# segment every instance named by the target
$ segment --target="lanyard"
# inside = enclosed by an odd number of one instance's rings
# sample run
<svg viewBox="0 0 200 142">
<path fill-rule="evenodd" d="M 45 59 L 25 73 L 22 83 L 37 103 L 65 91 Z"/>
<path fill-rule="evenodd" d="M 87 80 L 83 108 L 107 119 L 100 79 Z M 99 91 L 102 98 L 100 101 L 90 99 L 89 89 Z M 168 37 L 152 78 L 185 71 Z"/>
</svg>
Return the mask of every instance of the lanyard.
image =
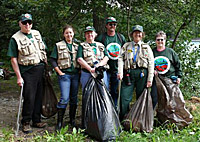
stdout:
<svg viewBox="0 0 200 142">
<path fill-rule="evenodd" d="M 136 58 L 139 50 L 140 48 L 139 44 L 138 43 L 138 48 L 136 54 L 135 51 L 135 47 L 132 41 L 132 46 L 133 56 L 134 54 L 133 62 L 136 62 Z"/>
</svg>

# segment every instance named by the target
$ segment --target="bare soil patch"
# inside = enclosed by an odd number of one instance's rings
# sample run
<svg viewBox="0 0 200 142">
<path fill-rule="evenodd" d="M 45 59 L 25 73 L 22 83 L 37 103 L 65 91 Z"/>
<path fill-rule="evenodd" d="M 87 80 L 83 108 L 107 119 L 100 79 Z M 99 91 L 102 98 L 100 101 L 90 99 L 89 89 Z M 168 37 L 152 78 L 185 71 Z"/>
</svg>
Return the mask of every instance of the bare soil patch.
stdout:
<svg viewBox="0 0 200 142">
<path fill-rule="evenodd" d="M 16 130 L 16 126 L 18 110 L 19 103 L 20 89 L 16 84 L 17 83 L 8 83 L 9 81 L 0 80 L 0 138 L 3 134 L 2 133 L 2 129 L 13 130 L 13 135 Z M 57 116 L 57 113 L 56 115 L 49 118 L 48 119 L 42 118 L 42 122 L 45 122 L 49 125 L 47 127 L 42 129 L 34 128 L 33 129 L 33 133 L 27 135 L 22 132 L 21 129 L 21 125 L 20 128 L 18 137 L 30 138 L 36 135 L 40 135 L 44 134 L 46 130 L 50 133 L 53 132 L 55 132 L 55 128 Z M 78 127 L 80 127 L 81 123 L 81 104 L 79 104 L 77 111 L 76 118 L 76 122 Z M 64 125 L 68 125 L 69 121 L 69 107 L 67 107 L 67 109 L 65 113 L 64 121 Z M 69 131 L 73 130 L 72 129 L 69 124 Z M 20 117 L 20 122 L 21 120 L 21 115 Z"/>
</svg>

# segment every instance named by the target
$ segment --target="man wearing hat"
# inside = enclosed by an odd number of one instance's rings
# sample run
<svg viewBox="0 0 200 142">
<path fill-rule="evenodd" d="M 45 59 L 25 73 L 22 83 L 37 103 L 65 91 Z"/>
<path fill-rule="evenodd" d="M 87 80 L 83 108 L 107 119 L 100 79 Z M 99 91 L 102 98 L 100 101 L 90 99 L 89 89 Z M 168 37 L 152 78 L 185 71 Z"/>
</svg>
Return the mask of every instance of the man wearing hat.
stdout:
<svg viewBox="0 0 200 142">
<path fill-rule="evenodd" d="M 80 44 L 80 45 L 78 48 L 77 56 L 77 60 L 81 66 L 82 68 L 81 72 L 81 76 L 80 80 L 82 87 L 82 91 L 84 91 L 85 86 L 91 76 L 91 74 L 95 74 L 95 68 L 99 67 L 100 66 L 104 66 L 106 69 L 107 62 L 109 59 L 107 53 L 103 44 L 99 42 L 94 41 L 94 40 L 97 35 L 96 31 L 95 31 L 94 27 L 90 26 L 87 26 L 84 32 L 85 34 L 86 41 Z M 105 71 L 103 80 L 108 88 L 108 84 L 106 83 L 107 79 L 107 75 Z"/>
<path fill-rule="evenodd" d="M 117 106 L 118 92 L 117 94 L 118 85 L 119 81 L 117 77 L 118 69 L 118 61 L 119 55 L 121 48 L 126 41 L 124 36 L 121 34 L 116 32 L 117 22 L 117 20 L 113 17 L 108 17 L 106 20 L 106 26 L 105 26 L 107 31 L 104 33 L 97 37 L 96 41 L 98 41 L 102 43 L 106 47 L 109 59 L 108 63 L 109 67 L 108 71 L 107 69 L 107 75 L 108 79 L 107 81 L 109 85 L 110 83 L 110 92 L 114 102 L 116 108 Z"/>
<path fill-rule="evenodd" d="M 130 36 L 131 38 L 132 36 L 133 40 L 132 42 L 128 42 L 124 44 L 121 52 L 119 58 L 118 66 L 119 64 L 118 71 L 118 77 L 120 80 L 123 78 L 121 89 L 121 95 L 120 93 L 121 98 L 120 111 L 120 120 L 122 120 L 123 119 L 125 114 L 129 111 L 129 104 L 132 100 L 133 95 L 134 87 L 136 88 L 136 99 L 138 99 L 143 91 L 145 87 L 151 87 L 154 73 L 154 60 L 153 53 L 149 45 L 143 42 L 142 40 L 144 37 L 143 27 L 139 25 L 135 25 L 132 29 L 132 33 L 131 31 Z"/>
<path fill-rule="evenodd" d="M 43 91 L 43 80 L 42 80 L 44 69 L 44 64 L 47 63 L 47 58 L 45 50 L 46 47 L 38 30 L 32 30 L 32 15 L 27 13 L 21 15 L 19 20 L 19 24 L 20 30 L 13 35 L 10 41 L 7 55 L 11 57 L 11 63 L 14 71 L 15 71 L 17 78 L 17 83 L 19 86 L 23 86 L 23 97 L 24 99 L 22 113 L 22 121 L 21 119 L 22 127 L 22 131 L 25 133 L 31 133 L 32 129 L 30 123 L 32 120 L 32 127 L 42 128 L 46 126 L 46 123 L 41 123 L 41 110 Z"/>
</svg>

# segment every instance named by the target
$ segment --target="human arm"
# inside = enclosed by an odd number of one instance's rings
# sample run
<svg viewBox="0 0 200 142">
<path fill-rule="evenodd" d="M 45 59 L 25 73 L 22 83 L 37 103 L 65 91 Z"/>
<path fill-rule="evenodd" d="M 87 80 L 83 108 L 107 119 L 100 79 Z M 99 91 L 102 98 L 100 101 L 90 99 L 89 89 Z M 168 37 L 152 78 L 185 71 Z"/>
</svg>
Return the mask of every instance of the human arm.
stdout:
<svg viewBox="0 0 200 142">
<path fill-rule="evenodd" d="M 95 68 L 90 67 L 90 65 L 81 57 L 80 56 L 77 60 L 78 62 L 82 67 L 83 68 L 87 69 L 89 72 L 95 73 Z"/>
<path fill-rule="evenodd" d="M 52 65 L 56 72 L 60 75 L 64 75 L 65 73 L 62 72 L 58 66 L 57 61 L 56 63 L 56 59 L 51 57 L 50 60 L 51 65 Z"/>
<path fill-rule="evenodd" d="M 178 76 L 179 80 L 179 82 L 177 78 L 177 80 L 178 82 L 176 83 L 180 83 L 180 79 L 182 76 L 182 70 L 180 61 L 178 55 L 175 51 L 171 50 L 173 51 L 172 54 L 173 60 L 173 64 L 175 71 L 175 76 Z"/>
<path fill-rule="evenodd" d="M 57 46 L 55 45 L 52 52 L 50 56 L 50 62 L 53 67 L 58 74 L 60 75 L 64 75 L 66 73 L 61 72 L 63 71 L 59 69 L 61 68 L 58 67 L 57 60 L 58 57 Z"/>
<path fill-rule="evenodd" d="M 103 58 L 104 59 L 100 61 L 96 66 L 97 67 L 106 65 L 109 59 L 108 56 L 106 56 Z"/>
<path fill-rule="evenodd" d="M 25 82 L 24 81 L 21 75 L 18 64 L 17 59 L 16 57 L 11 57 L 11 61 L 12 67 L 17 77 L 17 82 L 18 86 L 23 86 L 21 85 Z"/>
<path fill-rule="evenodd" d="M 149 45 L 147 49 L 148 49 L 148 71 L 147 84 L 147 88 L 151 87 L 152 85 L 153 77 L 155 72 L 154 71 L 154 58 L 152 50 Z"/>
<path fill-rule="evenodd" d="M 123 46 L 120 51 L 119 57 L 118 60 L 118 71 L 117 78 L 120 80 L 124 79 L 123 78 L 123 65 L 124 67 L 123 57 L 125 53 L 125 46 Z"/>
</svg>

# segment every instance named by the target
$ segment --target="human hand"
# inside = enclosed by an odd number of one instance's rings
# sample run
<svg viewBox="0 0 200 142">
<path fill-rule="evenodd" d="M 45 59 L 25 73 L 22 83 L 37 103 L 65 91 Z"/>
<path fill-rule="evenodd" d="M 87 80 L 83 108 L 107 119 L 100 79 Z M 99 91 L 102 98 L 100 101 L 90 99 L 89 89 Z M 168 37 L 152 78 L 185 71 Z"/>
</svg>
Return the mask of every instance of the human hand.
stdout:
<svg viewBox="0 0 200 142">
<path fill-rule="evenodd" d="M 91 68 L 90 71 L 91 73 L 95 73 L 95 68 Z"/>
<path fill-rule="evenodd" d="M 154 70 L 154 75 L 158 75 L 158 74 L 157 70 Z"/>
<path fill-rule="evenodd" d="M 147 81 L 147 88 L 150 88 L 152 85 L 151 81 Z"/>
<path fill-rule="evenodd" d="M 119 73 L 118 72 L 117 77 L 120 81 L 121 80 L 123 79 L 123 75 Z"/>
<path fill-rule="evenodd" d="M 22 87 L 20 86 L 22 86 L 24 82 L 23 78 L 18 78 L 17 81 L 18 86 Z"/>
<path fill-rule="evenodd" d="M 62 72 L 58 74 L 61 76 L 66 74 Z"/>
<path fill-rule="evenodd" d="M 176 83 L 179 85 L 181 81 L 180 77 L 179 79 L 178 77 Z"/>
</svg>

